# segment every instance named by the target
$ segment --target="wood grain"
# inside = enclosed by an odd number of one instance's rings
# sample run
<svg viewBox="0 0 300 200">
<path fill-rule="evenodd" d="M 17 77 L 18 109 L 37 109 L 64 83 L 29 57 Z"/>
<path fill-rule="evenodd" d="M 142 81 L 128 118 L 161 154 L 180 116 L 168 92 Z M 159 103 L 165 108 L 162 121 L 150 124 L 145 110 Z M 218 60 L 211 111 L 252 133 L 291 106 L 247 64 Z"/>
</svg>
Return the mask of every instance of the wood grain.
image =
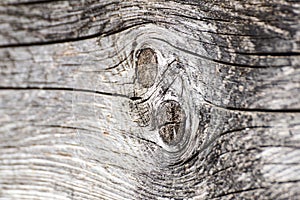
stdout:
<svg viewBox="0 0 300 200">
<path fill-rule="evenodd" d="M 296 1 L 236 1 L 232 0 L 212 1 L 143 1 L 66 1 L 4 0 L 0 5 L 0 199 L 300 199 L 300 173 L 300 65 L 300 4 Z"/>
</svg>

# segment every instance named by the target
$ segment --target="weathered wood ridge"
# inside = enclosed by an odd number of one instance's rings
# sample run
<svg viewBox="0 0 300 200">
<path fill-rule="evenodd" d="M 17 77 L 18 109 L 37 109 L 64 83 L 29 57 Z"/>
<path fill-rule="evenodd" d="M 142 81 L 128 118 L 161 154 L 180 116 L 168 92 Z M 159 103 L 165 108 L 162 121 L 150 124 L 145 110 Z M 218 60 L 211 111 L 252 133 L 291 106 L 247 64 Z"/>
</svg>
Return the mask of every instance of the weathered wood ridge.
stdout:
<svg viewBox="0 0 300 200">
<path fill-rule="evenodd" d="M 0 6 L 0 199 L 213 199 L 300 199 L 300 2 L 287 0 L 218 0 L 173 0 L 169 1 L 151 0 L 61 0 L 57 1 L 39 0 L 2 0 Z"/>
</svg>

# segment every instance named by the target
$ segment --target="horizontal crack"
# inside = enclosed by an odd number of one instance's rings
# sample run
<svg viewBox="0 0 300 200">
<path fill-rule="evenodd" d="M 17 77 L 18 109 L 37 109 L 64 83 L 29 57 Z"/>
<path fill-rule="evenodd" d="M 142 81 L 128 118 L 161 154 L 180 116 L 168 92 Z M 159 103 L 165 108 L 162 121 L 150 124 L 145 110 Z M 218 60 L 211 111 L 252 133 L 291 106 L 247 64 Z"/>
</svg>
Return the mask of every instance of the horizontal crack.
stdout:
<svg viewBox="0 0 300 200">
<path fill-rule="evenodd" d="M 60 91 L 70 91 L 83 92 L 97 94 L 109 96 L 113 96 L 126 98 L 130 100 L 133 100 L 132 97 L 130 97 L 126 95 L 116 93 L 112 93 L 93 90 L 83 89 L 74 88 L 70 88 L 62 87 L 63 88 L 55 87 L 30 87 L 32 86 L 26 87 L 13 87 L 7 86 L 9 87 L 1 86 L 0 85 L 0 90 L 37 90 Z"/>
<path fill-rule="evenodd" d="M 222 132 L 220 135 L 220 137 L 231 133 L 238 132 L 250 129 L 255 129 L 262 128 L 266 129 L 267 128 L 272 128 L 272 126 L 251 126 L 247 127 L 244 127 L 236 129 L 234 129 Z"/>
<path fill-rule="evenodd" d="M 0 3 L 1 6 L 17 6 L 26 5 L 24 6 L 28 5 L 43 4 L 48 4 L 53 2 L 53 0 L 33 0 L 35 1 L 23 2 L 7 3 Z M 59 2 L 63 2 L 65 0 L 56 0 L 55 3 Z"/>
<path fill-rule="evenodd" d="M 243 55 L 247 55 L 262 56 L 266 56 L 281 57 L 296 56 L 300 56 L 300 52 L 255 52 L 251 53 L 245 52 L 231 52 L 234 53 Z"/>
<path fill-rule="evenodd" d="M 216 199 L 214 198 L 218 199 L 222 197 L 224 197 L 229 195 L 233 195 L 242 193 L 256 190 L 262 189 L 264 190 L 268 188 L 265 187 L 259 187 L 255 188 L 250 188 L 239 190 L 238 190 L 231 192 L 226 193 L 219 195 L 213 197 L 212 199 Z"/>
<path fill-rule="evenodd" d="M 300 108 L 290 109 L 276 109 L 258 108 L 241 108 L 225 106 L 218 105 L 209 101 L 205 99 L 204 100 L 206 103 L 211 105 L 211 106 L 227 110 L 235 111 L 248 112 L 252 112 L 269 113 L 300 113 Z"/>
</svg>

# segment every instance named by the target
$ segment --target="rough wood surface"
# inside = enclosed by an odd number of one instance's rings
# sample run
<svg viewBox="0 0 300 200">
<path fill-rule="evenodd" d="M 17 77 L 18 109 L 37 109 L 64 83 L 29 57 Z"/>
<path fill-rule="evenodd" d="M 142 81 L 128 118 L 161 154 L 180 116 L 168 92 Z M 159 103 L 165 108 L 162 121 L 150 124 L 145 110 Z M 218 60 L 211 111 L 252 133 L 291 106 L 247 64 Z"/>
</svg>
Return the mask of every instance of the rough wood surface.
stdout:
<svg viewBox="0 0 300 200">
<path fill-rule="evenodd" d="M 300 2 L 280 0 L 242 1 L 227 0 L 213 1 L 180 0 L 164 1 L 151 0 L 127 1 L 114 0 L 94 1 L 3 0 L 0 6 L 0 199 L 300 199 Z"/>
</svg>

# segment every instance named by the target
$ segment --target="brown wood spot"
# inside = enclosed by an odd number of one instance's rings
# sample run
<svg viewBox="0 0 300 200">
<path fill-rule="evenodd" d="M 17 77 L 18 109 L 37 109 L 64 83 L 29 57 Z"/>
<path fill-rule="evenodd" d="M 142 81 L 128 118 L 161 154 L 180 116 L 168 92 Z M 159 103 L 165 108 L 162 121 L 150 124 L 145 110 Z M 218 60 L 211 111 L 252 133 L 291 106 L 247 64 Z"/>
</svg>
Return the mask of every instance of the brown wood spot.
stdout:
<svg viewBox="0 0 300 200">
<path fill-rule="evenodd" d="M 155 51 L 150 48 L 147 48 L 140 50 L 138 55 L 137 58 L 137 75 L 138 81 L 144 88 L 148 88 L 152 86 L 154 84 L 157 73 L 157 69 L 158 65 L 157 57 Z"/>
<path fill-rule="evenodd" d="M 157 117 L 159 130 L 159 134 L 161 138 L 166 144 L 170 145 L 174 145 L 178 143 L 181 139 L 183 135 L 184 131 L 185 119 L 185 114 L 183 110 L 178 102 L 171 100 L 173 101 L 167 101 L 162 104 L 159 109 Z"/>
</svg>

